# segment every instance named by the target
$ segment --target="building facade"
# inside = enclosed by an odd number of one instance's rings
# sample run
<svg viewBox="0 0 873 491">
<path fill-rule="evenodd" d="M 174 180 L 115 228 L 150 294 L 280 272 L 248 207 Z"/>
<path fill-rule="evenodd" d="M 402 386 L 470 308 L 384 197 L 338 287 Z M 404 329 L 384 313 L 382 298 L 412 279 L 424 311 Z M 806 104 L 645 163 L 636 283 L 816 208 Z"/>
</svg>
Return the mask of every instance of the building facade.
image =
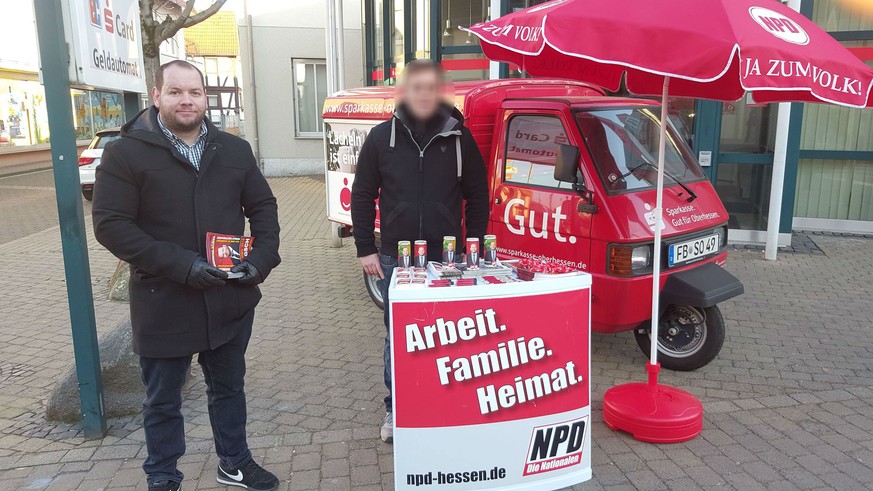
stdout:
<svg viewBox="0 0 873 491">
<path fill-rule="evenodd" d="M 264 172 L 267 176 L 319 174 L 324 172 L 324 153 L 321 113 L 327 90 L 325 41 L 326 5 L 325 0 L 297 0 L 290 2 L 256 0 L 246 2 L 240 23 L 245 124 L 245 137 L 252 145 L 262 164 Z M 343 24 L 345 87 L 365 86 L 363 74 L 363 38 L 360 0 L 347 0 L 343 2 L 344 20 Z"/>
<path fill-rule="evenodd" d="M 185 29 L 185 45 L 186 59 L 200 68 L 204 75 L 208 106 L 207 116 L 220 129 L 236 135 L 241 134 L 240 126 L 241 120 L 241 103 L 239 45 L 237 18 L 235 12 L 223 11 L 215 14 L 201 23 Z"/>
</svg>

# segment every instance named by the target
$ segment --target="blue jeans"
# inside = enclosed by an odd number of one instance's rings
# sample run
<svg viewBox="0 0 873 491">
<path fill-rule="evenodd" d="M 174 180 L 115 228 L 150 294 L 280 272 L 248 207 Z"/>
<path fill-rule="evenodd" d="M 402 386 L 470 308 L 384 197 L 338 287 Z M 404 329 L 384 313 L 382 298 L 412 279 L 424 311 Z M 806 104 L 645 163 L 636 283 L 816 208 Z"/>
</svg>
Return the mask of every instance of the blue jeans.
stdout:
<svg viewBox="0 0 873 491">
<path fill-rule="evenodd" d="M 177 468 L 177 461 L 185 452 L 184 420 L 181 412 L 182 396 L 181 392 L 192 360 L 191 356 L 175 358 L 140 358 L 143 382 L 146 387 L 146 397 L 143 404 L 143 423 L 148 455 L 143 465 L 149 484 L 168 480 L 181 482 L 184 476 Z M 246 370 L 244 355 L 251 336 L 251 329 L 254 313 L 252 309 L 246 328 L 229 342 L 213 350 L 200 353 L 198 357 L 207 386 L 208 410 L 216 451 L 223 466 L 232 467 L 244 462 L 252 456 L 246 440 L 246 402 L 244 390 L 244 378 Z"/>
<path fill-rule="evenodd" d="M 391 393 L 392 387 L 391 361 L 390 328 L 390 313 L 388 292 L 392 274 L 398 263 L 397 257 L 380 254 L 380 262 L 384 276 L 380 286 L 384 305 L 384 321 L 386 328 L 386 333 L 383 356 L 384 364 L 384 382 L 388 391 L 388 395 L 384 399 L 386 408 L 386 412 L 392 412 L 392 397 Z"/>
</svg>

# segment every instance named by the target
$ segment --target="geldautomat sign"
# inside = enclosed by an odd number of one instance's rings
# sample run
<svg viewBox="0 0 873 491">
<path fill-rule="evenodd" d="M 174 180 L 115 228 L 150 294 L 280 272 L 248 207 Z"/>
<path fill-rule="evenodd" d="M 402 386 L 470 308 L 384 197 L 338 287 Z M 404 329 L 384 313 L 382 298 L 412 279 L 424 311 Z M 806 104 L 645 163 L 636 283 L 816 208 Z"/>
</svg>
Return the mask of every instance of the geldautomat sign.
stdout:
<svg viewBox="0 0 873 491">
<path fill-rule="evenodd" d="M 71 47 L 72 62 L 70 66 L 70 77 L 72 85 L 142 93 L 146 91 L 142 49 L 141 29 L 138 0 L 68 0 L 68 10 L 67 37 Z"/>
<path fill-rule="evenodd" d="M 446 288 L 394 288 L 391 293 L 393 365 L 395 489 L 429 488 L 452 490 L 538 490 L 555 489 L 583 481 L 591 477 L 590 383 L 589 379 L 590 327 L 590 279 L 589 275 L 522 283 Z"/>
</svg>

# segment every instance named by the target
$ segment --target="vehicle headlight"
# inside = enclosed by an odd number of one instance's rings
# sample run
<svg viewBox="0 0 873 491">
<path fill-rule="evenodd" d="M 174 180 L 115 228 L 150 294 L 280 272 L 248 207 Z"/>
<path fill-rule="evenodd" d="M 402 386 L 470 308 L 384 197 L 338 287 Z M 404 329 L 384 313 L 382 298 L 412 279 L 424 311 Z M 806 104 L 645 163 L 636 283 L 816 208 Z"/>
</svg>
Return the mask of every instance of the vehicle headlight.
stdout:
<svg viewBox="0 0 873 491">
<path fill-rule="evenodd" d="M 648 268 L 651 264 L 652 253 L 651 246 L 643 245 L 642 246 L 638 246 L 632 249 L 631 256 L 632 271 L 636 271 Z"/>
<path fill-rule="evenodd" d="M 608 255 L 608 270 L 611 275 L 620 276 L 630 276 L 647 273 L 651 269 L 652 253 L 652 244 L 644 244 L 642 245 L 610 245 Z"/>
</svg>

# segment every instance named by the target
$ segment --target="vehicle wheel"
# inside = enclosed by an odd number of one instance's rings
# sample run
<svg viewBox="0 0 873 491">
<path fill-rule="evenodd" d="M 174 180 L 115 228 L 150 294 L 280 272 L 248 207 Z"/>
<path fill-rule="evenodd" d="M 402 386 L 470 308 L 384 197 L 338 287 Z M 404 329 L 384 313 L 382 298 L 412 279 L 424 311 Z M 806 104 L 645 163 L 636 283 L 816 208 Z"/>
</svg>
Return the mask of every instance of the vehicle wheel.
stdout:
<svg viewBox="0 0 873 491">
<path fill-rule="evenodd" d="M 93 190 L 83 190 L 82 193 L 84 198 L 89 201 L 92 201 L 93 197 Z"/>
<path fill-rule="evenodd" d="M 375 276 L 370 275 L 363 271 L 364 283 L 369 295 L 372 300 L 379 308 L 384 310 L 384 301 L 382 295 L 381 284 L 383 280 Z"/>
<path fill-rule="evenodd" d="M 725 337 L 725 325 L 723 317 L 717 306 L 702 308 L 688 306 L 670 305 L 662 316 L 659 324 L 658 359 L 661 365 L 666 368 L 679 371 L 690 371 L 703 367 L 713 360 L 721 350 Z M 650 323 L 646 322 L 634 331 L 636 340 L 641 350 L 648 356 L 650 352 Z"/>
</svg>

